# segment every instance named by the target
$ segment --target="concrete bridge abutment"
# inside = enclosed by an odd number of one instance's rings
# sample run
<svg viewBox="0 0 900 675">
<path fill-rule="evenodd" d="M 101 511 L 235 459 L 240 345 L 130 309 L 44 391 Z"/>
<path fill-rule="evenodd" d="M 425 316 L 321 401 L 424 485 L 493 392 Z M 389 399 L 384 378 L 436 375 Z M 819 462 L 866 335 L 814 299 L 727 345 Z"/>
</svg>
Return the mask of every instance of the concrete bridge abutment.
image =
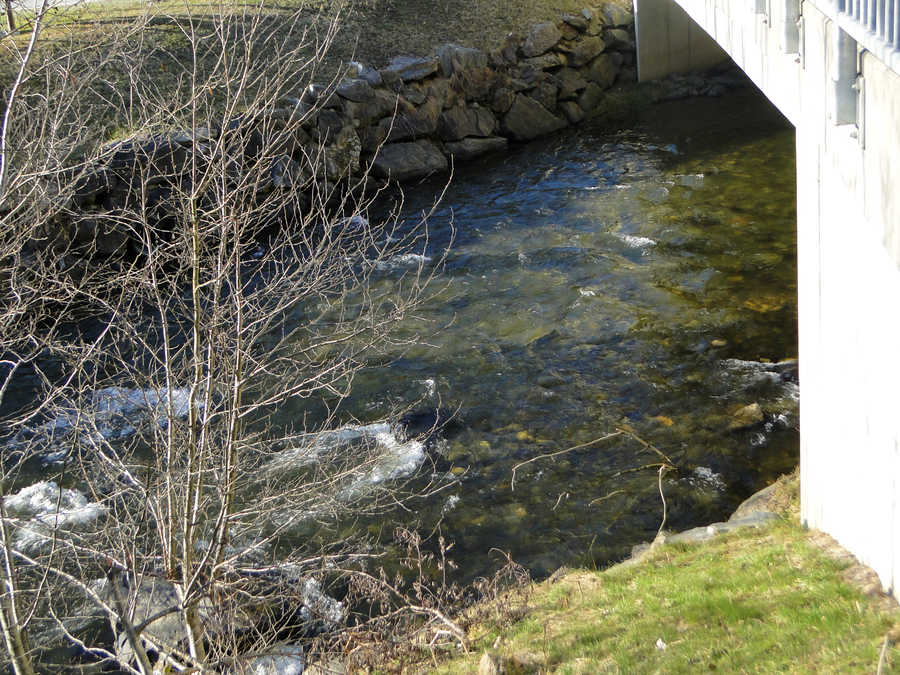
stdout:
<svg viewBox="0 0 900 675">
<path fill-rule="evenodd" d="M 735 61 L 796 128 L 797 163 L 798 273 L 801 391 L 801 455 L 802 519 L 807 525 L 827 532 L 877 572 L 886 590 L 899 596 L 900 578 L 900 8 L 896 3 L 856 2 L 854 15 L 835 0 L 635 0 L 639 75 L 642 80 L 714 65 L 716 56 L 711 41 Z"/>
</svg>

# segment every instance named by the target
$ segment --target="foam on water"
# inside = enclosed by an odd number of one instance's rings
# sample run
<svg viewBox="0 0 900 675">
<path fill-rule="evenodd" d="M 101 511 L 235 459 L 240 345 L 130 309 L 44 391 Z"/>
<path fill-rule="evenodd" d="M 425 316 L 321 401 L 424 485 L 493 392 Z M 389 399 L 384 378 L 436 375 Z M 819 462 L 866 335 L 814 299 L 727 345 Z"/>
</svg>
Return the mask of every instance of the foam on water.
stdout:
<svg viewBox="0 0 900 675">
<path fill-rule="evenodd" d="M 431 262 L 432 258 L 428 256 L 420 254 L 407 253 L 393 256 L 386 260 L 377 261 L 374 266 L 380 271 L 391 271 L 401 269 L 411 269 L 426 265 Z"/>
<path fill-rule="evenodd" d="M 90 502 L 83 494 L 71 489 L 61 489 L 55 481 L 41 481 L 18 491 L 16 494 L 4 498 L 4 505 L 10 513 L 21 518 L 24 522 L 16 528 L 14 538 L 16 545 L 26 550 L 34 550 L 49 542 L 51 537 L 60 530 L 77 530 L 97 521 L 107 513 L 107 506 L 94 502 Z"/>
<path fill-rule="evenodd" d="M 88 402 L 81 409 L 74 404 L 60 407 L 55 417 L 40 425 L 22 430 L 6 444 L 9 449 L 20 449 L 33 444 L 40 448 L 44 462 L 49 463 L 65 459 L 72 444 L 71 436 L 77 431 L 77 443 L 85 448 L 97 447 L 107 442 L 124 439 L 136 433 L 138 427 L 149 419 L 164 430 L 170 422 L 169 408 L 171 404 L 173 418 L 183 418 L 188 414 L 190 390 L 185 387 L 170 390 L 140 389 L 112 386 L 91 392 Z"/>
</svg>

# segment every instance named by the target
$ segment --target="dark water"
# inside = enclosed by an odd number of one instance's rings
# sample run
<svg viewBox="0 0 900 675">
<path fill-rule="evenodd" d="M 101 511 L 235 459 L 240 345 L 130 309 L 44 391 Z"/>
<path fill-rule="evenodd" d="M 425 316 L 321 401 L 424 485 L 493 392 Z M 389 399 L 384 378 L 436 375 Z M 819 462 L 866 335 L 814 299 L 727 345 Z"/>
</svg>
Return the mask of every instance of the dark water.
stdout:
<svg viewBox="0 0 900 675">
<path fill-rule="evenodd" d="M 625 130 L 586 127 L 458 170 L 438 210 L 431 216 L 427 255 L 437 259 L 450 242 L 451 222 L 457 233 L 441 279 L 445 286 L 407 330 L 427 333 L 427 344 L 394 353 L 395 362 L 364 372 L 346 409 L 362 421 L 379 419 L 398 405 L 416 401 L 424 419 L 433 408 L 457 412 L 431 453 L 436 466 L 422 469 L 447 487 L 411 513 L 398 512 L 396 520 L 430 530 L 439 519 L 465 577 L 487 572 L 497 562 L 491 548 L 507 551 L 539 577 L 563 565 L 602 565 L 625 556 L 632 545 L 655 536 L 662 512 L 655 468 L 628 471 L 660 460 L 631 437 L 621 437 L 520 467 L 510 483 L 517 463 L 594 440 L 623 427 L 658 447 L 680 468 L 663 480 L 670 529 L 683 528 L 725 516 L 742 498 L 795 466 L 798 456 L 796 365 L 769 363 L 797 357 L 794 132 L 787 122 L 753 90 L 723 99 L 690 100 L 654 106 Z M 439 185 L 428 184 L 407 191 L 404 209 L 410 217 L 431 207 Z M 734 429 L 733 411 L 757 402 L 766 419 L 750 428 Z M 397 260 L 395 277 L 409 261 Z"/>
<path fill-rule="evenodd" d="M 365 482 L 395 485 L 398 475 L 410 479 L 412 488 L 441 488 L 384 519 L 323 526 L 329 539 L 362 529 L 390 544 L 393 524 L 410 525 L 425 533 L 437 530 L 456 545 L 451 553 L 463 580 L 495 570 L 501 550 L 542 577 L 562 565 L 604 565 L 625 556 L 633 544 L 653 538 L 663 515 L 656 469 L 660 457 L 629 435 L 589 444 L 621 428 L 654 445 L 678 467 L 662 480 L 671 530 L 725 517 L 741 499 L 795 465 L 798 457 L 798 395 L 796 357 L 796 291 L 794 139 L 793 129 L 754 90 L 720 99 L 691 100 L 654 106 L 621 130 L 589 126 L 458 169 L 440 205 L 432 215 L 425 254 L 434 266 L 449 247 L 432 299 L 400 329 L 400 337 L 422 335 L 420 345 L 395 350 L 356 378 L 352 397 L 343 403 L 338 419 L 366 423 L 391 419 L 399 408 L 415 411 L 405 417 L 410 433 L 430 425 L 437 410 L 447 422 L 430 441 L 426 460 L 388 428 L 386 448 L 397 456 L 350 486 L 354 491 Z M 157 394 L 123 386 L 95 392 L 95 406 L 126 416 L 153 413 Z M 443 183 L 427 183 L 407 189 L 403 214 L 412 221 L 431 207 Z M 309 401 L 296 400 L 275 415 L 288 427 L 300 419 L 317 423 Z M 417 260 L 399 257 L 386 266 L 378 283 L 390 289 Z M 756 424 L 736 425 L 734 411 L 756 403 Z M 71 428 L 71 419 L 49 421 L 48 429 Z M 585 443 L 587 447 L 541 458 Z M 124 433 L 118 424 L 107 439 Z"/>
</svg>

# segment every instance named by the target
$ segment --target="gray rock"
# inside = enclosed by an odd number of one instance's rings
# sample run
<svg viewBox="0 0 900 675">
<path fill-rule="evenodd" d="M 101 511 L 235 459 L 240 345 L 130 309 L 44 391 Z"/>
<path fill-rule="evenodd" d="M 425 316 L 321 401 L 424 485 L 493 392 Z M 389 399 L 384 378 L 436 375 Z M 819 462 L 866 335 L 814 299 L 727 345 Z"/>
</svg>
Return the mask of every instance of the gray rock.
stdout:
<svg viewBox="0 0 900 675">
<path fill-rule="evenodd" d="M 474 68 L 485 68 L 488 64 L 488 55 L 478 49 L 466 47 L 455 44 L 444 44 L 435 51 L 440 63 L 441 74 L 445 77 L 449 78 L 455 73 Z"/>
<path fill-rule="evenodd" d="M 502 137 L 476 138 L 469 137 L 457 142 L 446 143 L 445 148 L 449 155 L 458 161 L 468 161 L 485 154 L 507 150 L 508 144 L 507 139 Z"/>
<path fill-rule="evenodd" d="M 497 127 L 497 121 L 491 111 L 480 106 L 467 107 L 460 105 L 443 112 L 438 122 L 438 134 L 443 141 L 456 141 L 470 136 L 481 137 L 487 137 L 493 135 Z"/>
<path fill-rule="evenodd" d="M 620 6 L 612 3 L 607 3 L 602 9 L 602 17 L 605 23 L 610 26 L 617 26 L 626 27 L 634 25 L 634 16 L 632 13 Z"/>
<path fill-rule="evenodd" d="M 569 65 L 576 68 L 585 65 L 603 52 L 607 45 L 601 37 L 587 37 L 577 43 L 568 58 Z"/>
<path fill-rule="evenodd" d="M 388 144 L 382 147 L 372 164 L 376 176 L 387 178 L 398 181 L 405 181 L 426 176 L 438 172 L 446 171 L 448 167 L 447 159 L 433 142 L 428 140 L 421 140 L 417 142 Z"/>
<path fill-rule="evenodd" d="M 547 22 L 536 25 L 529 34 L 522 47 L 522 52 L 525 57 L 533 57 L 541 55 L 548 51 L 558 43 L 563 35 L 554 23 Z"/>
<path fill-rule="evenodd" d="M 390 142 L 404 141 L 432 135 L 437 131 L 437 127 L 442 108 L 440 102 L 435 99 L 428 99 L 425 103 L 410 113 L 382 119 L 378 124 L 380 137 Z"/>
<path fill-rule="evenodd" d="M 348 671 L 346 667 L 341 661 L 335 660 L 329 660 L 310 664 L 304 672 L 304 675 L 347 675 Z"/>
<path fill-rule="evenodd" d="M 586 30 L 589 24 L 589 18 L 584 16 L 583 14 L 576 15 L 565 13 L 562 17 L 562 21 L 580 31 Z"/>
<path fill-rule="evenodd" d="M 303 648 L 299 645 L 282 644 L 266 649 L 264 653 L 244 661 L 238 660 L 236 667 L 228 675 L 298 675 L 313 672 L 309 669 L 305 669 L 305 660 Z"/>
<path fill-rule="evenodd" d="M 356 102 L 361 102 L 369 100 L 374 97 L 374 92 L 371 86 L 365 79 L 359 78 L 352 79 L 348 78 L 341 81 L 337 86 L 336 91 L 337 95 L 344 99 Z"/>
<path fill-rule="evenodd" d="M 337 136 L 343 128 L 349 122 L 340 113 L 334 110 L 326 109 L 320 111 L 318 117 L 317 128 L 321 139 L 327 142 Z"/>
<path fill-rule="evenodd" d="M 557 131 L 566 127 L 567 123 L 550 112 L 535 100 L 522 94 L 518 94 L 512 106 L 503 118 L 502 127 L 505 134 L 517 140 L 528 140 Z"/>
<path fill-rule="evenodd" d="M 603 89 L 591 81 L 579 96 L 577 101 L 580 108 L 587 113 L 591 112 L 597 108 L 599 104 L 604 98 Z"/>
<path fill-rule="evenodd" d="M 558 88 L 558 98 L 563 101 L 575 99 L 580 91 L 584 90 L 588 84 L 587 80 L 576 70 L 569 68 L 564 68 L 554 74 L 556 84 Z"/>
<path fill-rule="evenodd" d="M 273 160 L 270 174 L 272 185 L 277 188 L 288 189 L 295 189 L 301 187 L 306 181 L 306 177 L 300 164 L 287 155 L 283 155 Z"/>
<path fill-rule="evenodd" d="M 515 100 L 516 93 L 511 89 L 504 87 L 497 89 L 494 94 L 490 106 L 492 111 L 498 114 L 504 114 L 510 110 Z"/>
<path fill-rule="evenodd" d="M 356 77 L 360 78 L 366 81 L 370 86 L 375 87 L 381 86 L 383 80 L 381 75 L 378 70 L 366 64 L 352 60 L 349 65 Z"/>
<path fill-rule="evenodd" d="M 345 114 L 351 119 L 358 121 L 363 124 L 386 117 L 392 116 L 396 113 L 400 114 L 413 112 L 414 108 L 405 101 L 397 94 L 382 88 L 373 89 L 373 97 L 369 100 L 360 102 L 346 101 L 344 107 Z"/>
<path fill-rule="evenodd" d="M 401 91 L 401 95 L 407 100 L 415 106 L 420 106 L 427 100 L 428 96 L 425 90 L 417 83 L 410 84 L 412 85 L 402 87 Z"/>
<path fill-rule="evenodd" d="M 635 46 L 632 36 L 628 31 L 620 28 L 604 30 L 603 35 L 607 42 L 610 49 L 623 50 L 633 50 Z"/>
<path fill-rule="evenodd" d="M 581 10 L 581 16 L 585 18 L 585 20 L 589 22 L 593 20 L 595 16 L 595 11 L 589 8 L 585 8 Z"/>
<path fill-rule="evenodd" d="M 766 511 L 760 511 L 748 516 L 726 522 L 721 522 L 695 528 L 676 534 L 666 536 L 665 543 L 669 544 L 676 543 L 697 543 L 707 541 L 719 535 L 729 533 L 739 529 L 751 527 L 757 528 L 780 519 L 779 515 Z"/>
<path fill-rule="evenodd" d="M 778 483 L 774 483 L 759 491 L 749 497 L 740 504 L 729 519 L 729 522 L 741 520 L 756 513 L 764 511 L 768 512 L 767 506 L 777 491 L 778 487 Z"/>
<path fill-rule="evenodd" d="M 611 87 L 618 75 L 618 71 L 612 58 L 609 54 L 601 54 L 590 63 L 587 67 L 582 70 L 584 77 L 604 89 Z"/>
<path fill-rule="evenodd" d="M 554 111 L 556 108 L 558 88 L 554 82 L 550 80 L 544 80 L 528 94 L 533 98 L 538 101 L 541 105 L 549 111 Z"/>
<path fill-rule="evenodd" d="M 585 119 L 585 113 L 577 103 L 573 101 L 564 101 L 559 104 L 560 111 L 561 110 L 570 124 L 574 125 L 578 124 Z"/>
<path fill-rule="evenodd" d="M 439 61 L 437 57 L 424 57 L 396 56 L 391 61 L 388 66 L 380 71 L 383 77 L 387 74 L 389 76 L 394 75 L 404 82 L 415 81 L 421 80 L 437 72 L 439 65 Z"/>
<path fill-rule="evenodd" d="M 557 52 L 549 52 L 540 56 L 525 59 L 522 63 L 537 70 L 548 70 L 560 67 L 566 65 L 566 57 Z"/>
</svg>

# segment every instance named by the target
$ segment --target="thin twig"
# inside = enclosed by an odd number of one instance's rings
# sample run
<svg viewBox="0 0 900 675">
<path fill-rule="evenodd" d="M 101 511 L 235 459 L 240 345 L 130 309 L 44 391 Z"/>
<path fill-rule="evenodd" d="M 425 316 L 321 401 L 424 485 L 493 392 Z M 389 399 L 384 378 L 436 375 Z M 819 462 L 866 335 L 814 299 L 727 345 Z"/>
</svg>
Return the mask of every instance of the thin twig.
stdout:
<svg viewBox="0 0 900 675">
<path fill-rule="evenodd" d="M 663 513 L 661 522 L 655 539 L 660 536 L 665 526 L 667 518 L 667 504 L 664 495 L 662 484 L 663 476 L 668 467 L 665 464 L 659 467 L 658 480 L 658 487 L 663 507 Z"/>
<path fill-rule="evenodd" d="M 876 671 L 876 675 L 882 675 L 885 666 L 887 661 L 888 648 L 890 644 L 890 635 L 886 635 L 882 646 Z"/>
<path fill-rule="evenodd" d="M 582 444 L 581 444 L 562 450 L 536 456 L 532 458 L 519 463 L 514 466 L 512 470 L 511 481 L 511 491 L 514 491 L 516 473 L 519 468 L 523 466 L 542 459 L 546 459 L 554 457 L 574 451 L 592 446 L 604 441 L 628 433 L 621 430 L 615 432 Z"/>
</svg>

